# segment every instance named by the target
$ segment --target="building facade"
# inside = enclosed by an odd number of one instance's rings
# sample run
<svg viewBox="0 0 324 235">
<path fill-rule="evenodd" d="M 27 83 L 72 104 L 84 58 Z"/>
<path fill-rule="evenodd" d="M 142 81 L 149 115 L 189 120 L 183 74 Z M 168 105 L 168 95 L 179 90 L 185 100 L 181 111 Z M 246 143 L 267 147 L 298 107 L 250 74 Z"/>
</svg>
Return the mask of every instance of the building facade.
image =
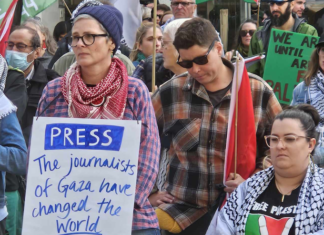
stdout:
<svg viewBox="0 0 324 235">
<path fill-rule="evenodd" d="M 240 25 L 245 20 L 251 18 L 257 20 L 257 11 L 258 13 L 257 5 L 244 2 L 244 0 L 196 0 L 197 6 L 197 15 L 201 17 L 209 19 L 218 31 L 219 31 L 224 42 L 225 50 L 230 50 L 233 46 L 234 40 Z M 307 0 L 306 7 L 304 16 L 309 23 L 310 24 L 317 28 L 319 35 L 323 34 L 324 24 L 324 0 Z M 52 33 L 55 26 L 58 22 L 69 18 L 70 16 L 64 5 L 62 0 L 58 0 L 46 10 L 39 14 L 40 17 L 45 25 L 47 25 Z M 72 12 L 81 1 L 82 0 L 65 0 L 65 1 Z M 262 3 L 260 9 L 259 15 L 262 22 L 263 11 L 269 8 L 268 3 Z M 160 3 L 170 5 L 171 0 L 159 0 Z M 221 13 L 223 9 L 227 9 L 227 17 L 224 17 Z M 226 26 L 221 27 L 221 18 L 228 23 Z M 224 27 L 229 28 L 225 31 Z M 228 37 L 224 36 L 225 33 Z"/>
</svg>

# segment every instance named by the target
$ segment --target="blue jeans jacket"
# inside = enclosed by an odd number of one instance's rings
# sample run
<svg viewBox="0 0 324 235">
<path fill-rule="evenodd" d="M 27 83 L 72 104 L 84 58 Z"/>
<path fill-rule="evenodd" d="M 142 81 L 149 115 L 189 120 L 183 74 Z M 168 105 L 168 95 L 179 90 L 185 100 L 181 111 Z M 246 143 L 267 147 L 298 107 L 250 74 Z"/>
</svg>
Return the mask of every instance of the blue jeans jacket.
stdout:
<svg viewBox="0 0 324 235">
<path fill-rule="evenodd" d="M 7 171 L 14 174 L 25 175 L 26 173 L 26 168 L 27 150 L 24 138 L 22 134 L 21 128 L 19 123 L 15 111 L 0 120 L 0 208 L 3 208 L 5 205 L 5 175 Z"/>
<path fill-rule="evenodd" d="M 311 102 L 311 100 L 309 94 L 309 87 L 303 82 L 302 82 L 298 84 L 293 91 L 293 98 L 291 103 L 292 107 L 293 105 L 304 104 L 310 104 Z M 318 145 L 315 150 L 313 158 L 314 158 L 314 162 L 319 165 L 322 166 L 324 165 L 324 144 L 322 141 L 323 136 L 323 132 L 320 132 L 319 140 Z"/>
</svg>

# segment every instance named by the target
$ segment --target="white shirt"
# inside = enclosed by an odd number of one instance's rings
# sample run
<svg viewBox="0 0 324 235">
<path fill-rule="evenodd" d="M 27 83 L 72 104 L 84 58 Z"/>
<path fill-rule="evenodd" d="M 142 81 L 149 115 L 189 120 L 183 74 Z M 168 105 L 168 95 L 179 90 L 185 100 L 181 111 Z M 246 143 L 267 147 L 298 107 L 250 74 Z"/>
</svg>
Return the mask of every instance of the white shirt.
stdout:
<svg viewBox="0 0 324 235">
<path fill-rule="evenodd" d="M 33 76 L 35 71 L 34 72 L 34 67 L 33 65 L 32 69 L 25 79 L 29 81 L 31 80 Z"/>
</svg>

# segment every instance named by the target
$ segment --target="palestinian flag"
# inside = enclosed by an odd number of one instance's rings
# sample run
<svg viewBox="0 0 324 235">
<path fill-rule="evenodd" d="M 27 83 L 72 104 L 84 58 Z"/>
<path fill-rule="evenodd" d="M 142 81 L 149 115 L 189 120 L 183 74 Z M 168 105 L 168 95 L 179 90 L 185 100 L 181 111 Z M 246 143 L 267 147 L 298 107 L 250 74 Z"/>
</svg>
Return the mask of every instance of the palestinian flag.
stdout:
<svg viewBox="0 0 324 235">
<path fill-rule="evenodd" d="M 12 1 L 9 7 L 6 12 L 4 17 L 0 25 L 0 53 L 4 58 L 5 56 L 6 46 L 5 42 L 8 40 L 10 33 L 11 26 L 13 21 L 14 15 L 15 10 L 17 3 L 18 0 L 13 0 L 15 1 Z"/>
<path fill-rule="evenodd" d="M 230 173 L 234 173 L 235 163 L 235 134 L 237 134 L 237 171 L 245 180 L 252 175 L 256 166 L 256 133 L 254 115 L 253 102 L 251 92 L 249 77 L 246 68 L 244 59 L 238 54 L 242 61 L 238 65 L 238 69 L 235 64 L 235 72 L 233 77 L 231 98 L 230 105 L 228 127 L 226 146 L 226 152 L 224 168 L 224 185 Z M 237 133 L 235 132 L 236 105 L 238 110 L 237 117 Z M 238 87 L 238 94 L 236 94 L 236 87 Z M 236 76 L 238 76 L 238 81 L 236 81 Z M 236 102 L 236 95 L 238 101 Z"/>
<path fill-rule="evenodd" d="M 250 3 L 254 3 L 258 4 L 258 0 L 244 0 L 245 2 Z"/>
<path fill-rule="evenodd" d="M 294 218 L 289 218 L 289 217 L 278 219 L 273 218 L 269 216 L 256 214 L 250 214 L 248 217 L 246 225 L 246 229 L 245 233 L 247 234 L 260 235 L 288 235 L 294 222 Z"/>
</svg>

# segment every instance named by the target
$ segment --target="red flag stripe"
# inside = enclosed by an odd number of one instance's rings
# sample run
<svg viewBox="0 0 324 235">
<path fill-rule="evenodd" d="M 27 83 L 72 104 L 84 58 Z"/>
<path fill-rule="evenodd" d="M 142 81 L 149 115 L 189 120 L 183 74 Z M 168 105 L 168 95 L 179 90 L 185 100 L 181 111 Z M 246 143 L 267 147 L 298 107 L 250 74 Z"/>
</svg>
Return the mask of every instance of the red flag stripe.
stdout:
<svg viewBox="0 0 324 235">
<path fill-rule="evenodd" d="M 234 173 L 235 139 L 235 107 L 236 93 L 235 95 L 236 87 L 236 72 L 238 72 L 239 80 L 238 84 L 239 88 L 238 93 L 238 120 L 237 129 L 238 127 L 237 136 L 237 173 L 241 175 L 245 179 L 251 176 L 255 169 L 256 163 L 256 136 L 254 116 L 253 104 L 249 79 L 247 71 L 245 67 L 245 61 L 239 62 L 239 67 L 238 71 L 235 71 L 233 82 L 230 109 L 230 113 L 227 137 L 224 176 L 224 183 L 225 183 L 230 173 Z"/>
<path fill-rule="evenodd" d="M 4 17 L 0 26 L 0 53 L 3 57 L 5 54 L 6 47 L 5 42 L 9 37 L 10 31 L 14 16 L 14 14 L 17 3 L 18 0 L 14 0 L 10 5 Z"/>
</svg>

